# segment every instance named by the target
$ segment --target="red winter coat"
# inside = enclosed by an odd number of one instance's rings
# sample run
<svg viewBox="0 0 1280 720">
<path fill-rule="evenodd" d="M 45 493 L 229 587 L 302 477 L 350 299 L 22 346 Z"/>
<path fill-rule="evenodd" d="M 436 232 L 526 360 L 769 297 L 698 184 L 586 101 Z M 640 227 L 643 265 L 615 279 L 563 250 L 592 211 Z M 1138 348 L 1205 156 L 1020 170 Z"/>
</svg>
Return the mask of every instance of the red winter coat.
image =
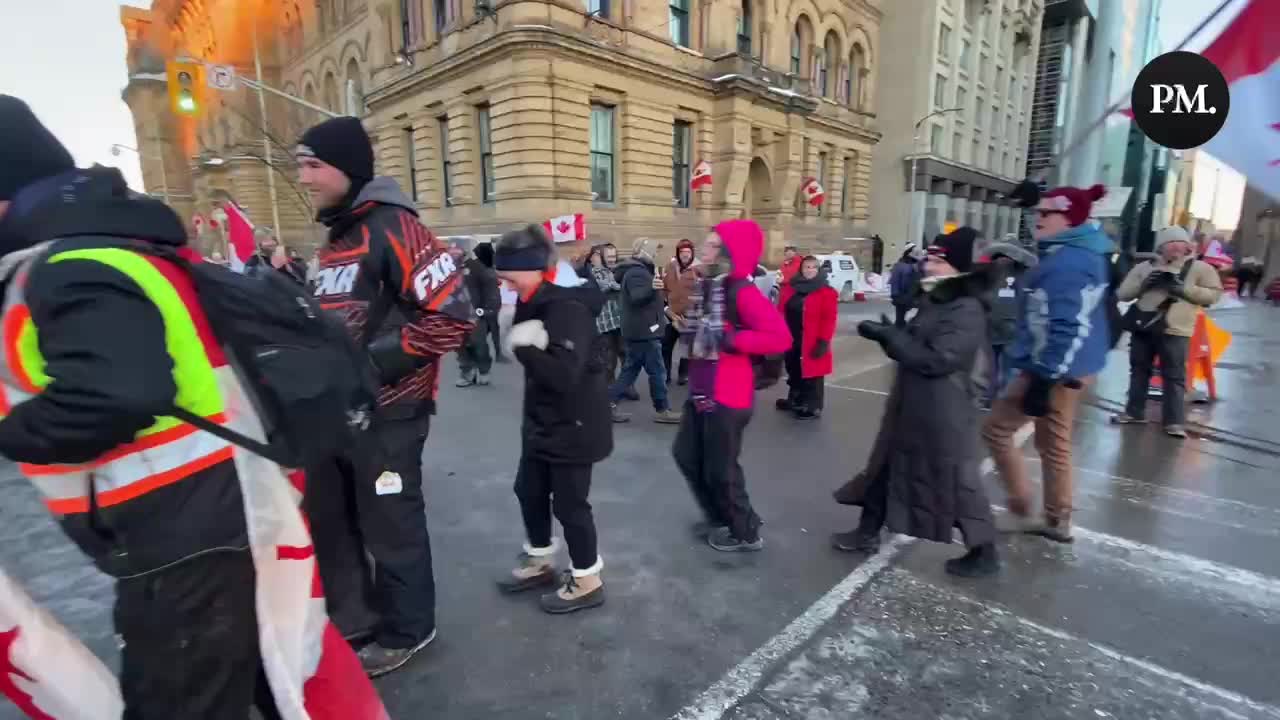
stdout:
<svg viewBox="0 0 1280 720">
<path fill-rule="evenodd" d="M 804 300 L 803 317 L 803 336 L 801 344 L 801 362 L 802 376 L 806 378 L 823 377 L 833 373 L 833 351 L 829 350 L 822 358 L 816 359 L 812 358 L 812 350 L 819 340 L 825 340 L 830 348 L 837 324 L 838 310 L 838 294 L 832 287 L 826 286 L 809 294 Z M 789 283 L 782 288 L 779 299 L 779 307 L 784 309 L 795 292 L 793 287 Z"/>
</svg>

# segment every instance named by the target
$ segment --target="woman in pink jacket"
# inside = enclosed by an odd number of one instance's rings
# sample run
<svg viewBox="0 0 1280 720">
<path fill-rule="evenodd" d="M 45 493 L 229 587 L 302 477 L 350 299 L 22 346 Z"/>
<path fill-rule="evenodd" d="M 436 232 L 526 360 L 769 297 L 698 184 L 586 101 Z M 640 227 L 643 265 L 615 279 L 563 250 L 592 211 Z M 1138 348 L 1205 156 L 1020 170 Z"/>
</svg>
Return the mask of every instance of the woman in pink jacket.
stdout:
<svg viewBox="0 0 1280 720">
<path fill-rule="evenodd" d="M 689 396 L 672 452 L 706 519 L 697 527 L 714 549 L 727 552 L 758 551 L 764 546 L 759 533 L 760 519 L 751 506 L 739 457 L 744 432 L 751 416 L 754 396 L 754 375 L 750 356 L 781 353 L 791 346 L 791 335 L 782 316 L 750 280 L 763 250 L 763 232 L 753 220 L 732 220 L 715 226 L 702 245 L 700 257 L 704 272 L 694 290 L 687 313 L 684 338 L 689 345 Z"/>
</svg>

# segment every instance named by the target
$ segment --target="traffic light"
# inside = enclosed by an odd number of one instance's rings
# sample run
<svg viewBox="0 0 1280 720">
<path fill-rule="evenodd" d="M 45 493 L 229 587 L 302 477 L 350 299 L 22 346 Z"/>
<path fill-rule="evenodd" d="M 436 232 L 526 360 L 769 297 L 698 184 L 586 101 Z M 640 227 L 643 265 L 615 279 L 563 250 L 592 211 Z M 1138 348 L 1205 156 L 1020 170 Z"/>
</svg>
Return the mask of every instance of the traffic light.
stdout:
<svg viewBox="0 0 1280 720">
<path fill-rule="evenodd" d="M 168 91 L 172 113 L 182 116 L 194 116 L 200 114 L 203 108 L 204 69 L 202 63 L 183 61 L 168 61 L 167 66 Z"/>
</svg>

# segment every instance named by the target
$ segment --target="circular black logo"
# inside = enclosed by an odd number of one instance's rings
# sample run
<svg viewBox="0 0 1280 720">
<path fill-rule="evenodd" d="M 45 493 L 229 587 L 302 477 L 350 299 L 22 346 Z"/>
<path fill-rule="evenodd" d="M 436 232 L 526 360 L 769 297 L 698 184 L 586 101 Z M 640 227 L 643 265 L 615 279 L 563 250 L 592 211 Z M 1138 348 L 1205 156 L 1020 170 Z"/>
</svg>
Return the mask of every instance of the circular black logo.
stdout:
<svg viewBox="0 0 1280 720">
<path fill-rule="evenodd" d="M 1145 66 L 1136 79 L 1131 96 L 1131 106 L 1136 124 L 1153 142 L 1171 149 L 1188 149 L 1200 146 L 1212 139 L 1224 125 L 1231 107 L 1228 85 L 1220 70 L 1210 61 L 1198 54 L 1185 51 L 1175 51 L 1158 56 Z"/>
</svg>

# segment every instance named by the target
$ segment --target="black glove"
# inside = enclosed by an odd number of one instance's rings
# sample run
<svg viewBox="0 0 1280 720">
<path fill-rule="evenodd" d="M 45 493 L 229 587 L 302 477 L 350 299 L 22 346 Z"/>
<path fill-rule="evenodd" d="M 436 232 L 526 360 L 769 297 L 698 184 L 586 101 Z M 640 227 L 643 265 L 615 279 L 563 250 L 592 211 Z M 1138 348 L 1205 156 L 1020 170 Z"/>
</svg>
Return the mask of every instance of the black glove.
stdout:
<svg viewBox="0 0 1280 720">
<path fill-rule="evenodd" d="M 1184 283 L 1180 278 L 1174 277 L 1174 279 L 1166 284 L 1165 289 L 1172 298 L 1183 299 L 1185 294 L 1186 288 Z"/>
<path fill-rule="evenodd" d="M 382 386 L 394 385 L 402 379 L 418 369 L 423 358 L 408 353 L 403 350 L 399 331 L 394 331 L 377 338 L 368 347 L 368 355 L 371 363 Z"/>
<path fill-rule="evenodd" d="M 861 321 L 857 327 L 858 332 L 860 336 L 874 341 L 883 344 L 890 335 L 895 331 L 895 327 L 891 323 L 884 321 L 868 321 Z"/>
<path fill-rule="evenodd" d="M 1052 389 L 1056 383 L 1052 380 L 1036 375 L 1030 375 L 1030 381 L 1022 402 L 1022 410 L 1028 416 L 1038 418 L 1047 415 L 1049 411 L 1050 397 Z"/>
<path fill-rule="evenodd" d="M 823 358 L 830 352 L 830 343 L 826 340 L 820 339 L 815 342 L 811 352 L 811 359 L 816 360 Z"/>
</svg>

